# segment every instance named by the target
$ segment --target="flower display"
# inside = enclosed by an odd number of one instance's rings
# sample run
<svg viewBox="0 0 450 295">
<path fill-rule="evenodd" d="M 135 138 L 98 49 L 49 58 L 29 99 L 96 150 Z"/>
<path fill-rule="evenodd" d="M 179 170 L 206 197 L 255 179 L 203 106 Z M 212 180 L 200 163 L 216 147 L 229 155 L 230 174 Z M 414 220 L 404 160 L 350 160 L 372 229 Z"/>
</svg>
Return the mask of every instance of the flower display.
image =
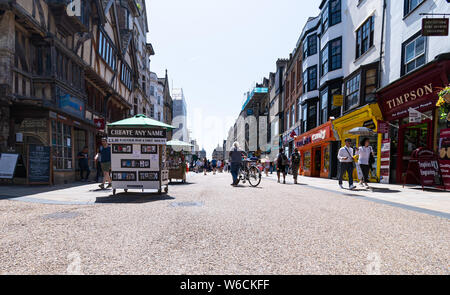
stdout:
<svg viewBox="0 0 450 295">
<path fill-rule="evenodd" d="M 442 119 L 446 119 L 450 122 L 450 85 L 449 85 L 439 92 L 438 96 L 439 96 L 438 102 L 437 102 L 436 106 L 439 107 L 441 120 Z"/>
</svg>

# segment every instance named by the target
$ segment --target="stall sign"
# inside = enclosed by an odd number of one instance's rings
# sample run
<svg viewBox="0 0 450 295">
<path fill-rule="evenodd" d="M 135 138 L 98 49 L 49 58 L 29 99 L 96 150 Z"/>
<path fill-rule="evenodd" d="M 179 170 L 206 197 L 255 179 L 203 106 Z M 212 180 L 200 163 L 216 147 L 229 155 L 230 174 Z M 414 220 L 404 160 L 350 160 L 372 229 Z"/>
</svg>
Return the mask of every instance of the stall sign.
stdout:
<svg viewBox="0 0 450 295">
<path fill-rule="evenodd" d="M 49 147 L 37 145 L 29 145 L 28 152 L 28 163 L 27 176 L 29 184 L 51 184 L 51 148 Z M 69 168 L 71 167 L 71 163 L 69 163 Z"/>
<path fill-rule="evenodd" d="M 440 134 L 439 149 L 439 160 L 441 176 L 443 181 L 444 186 L 446 190 L 450 190 L 450 129 L 443 129 L 445 130 L 441 130 Z"/>
<path fill-rule="evenodd" d="M 384 183 L 387 184 L 389 183 L 390 173 L 390 157 L 391 143 L 390 139 L 383 139 L 381 145 L 381 154 L 380 159 L 381 163 L 380 168 L 380 183 Z"/>
<path fill-rule="evenodd" d="M 420 175 L 422 182 L 423 185 L 428 186 L 440 185 L 439 174 L 439 168 L 438 161 L 435 159 L 419 159 L 419 167 Z"/>
<path fill-rule="evenodd" d="M 166 144 L 166 129 L 132 128 L 108 128 L 108 143 L 120 143 L 143 144 Z"/>
</svg>

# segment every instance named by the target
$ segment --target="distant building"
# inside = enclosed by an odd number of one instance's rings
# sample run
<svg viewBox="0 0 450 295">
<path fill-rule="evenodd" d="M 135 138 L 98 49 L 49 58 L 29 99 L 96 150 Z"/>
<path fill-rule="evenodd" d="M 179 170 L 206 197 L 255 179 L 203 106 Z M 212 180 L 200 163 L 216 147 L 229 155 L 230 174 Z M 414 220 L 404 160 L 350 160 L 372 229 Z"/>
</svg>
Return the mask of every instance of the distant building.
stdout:
<svg viewBox="0 0 450 295">
<path fill-rule="evenodd" d="M 221 160 L 223 161 L 224 160 L 223 147 L 219 145 L 214 149 L 214 150 L 212 154 L 212 159 Z"/>
<path fill-rule="evenodd" d="M 202 150 L 198 152 L 198 158 L 201 159 L 206 158 L 206 152 L 203 147 Z"/>
<path fill-rule="evenodd" d="M 174 131 L 173 138 L 182 141 L 189 142 L 189 134 L 187 126 L 187 107 L 182 87 L 179 89 L 172 89 L 173 109 L 173 114 L 172 125 L 176 128 Z"/>
</svg>

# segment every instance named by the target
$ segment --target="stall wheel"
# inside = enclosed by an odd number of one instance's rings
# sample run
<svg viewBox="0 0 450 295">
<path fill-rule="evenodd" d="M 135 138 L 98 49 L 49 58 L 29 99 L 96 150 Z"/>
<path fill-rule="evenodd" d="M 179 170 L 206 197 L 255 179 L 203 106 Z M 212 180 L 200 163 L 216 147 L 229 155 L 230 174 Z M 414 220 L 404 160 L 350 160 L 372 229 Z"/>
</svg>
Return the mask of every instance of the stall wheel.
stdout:
<svg viewBox="0 0 450 295">
<path fill-rule="evenodd" d="M 128 191 L 128 189 L 124 189 L 124 192 L 127 193 Z"/>
</svg>

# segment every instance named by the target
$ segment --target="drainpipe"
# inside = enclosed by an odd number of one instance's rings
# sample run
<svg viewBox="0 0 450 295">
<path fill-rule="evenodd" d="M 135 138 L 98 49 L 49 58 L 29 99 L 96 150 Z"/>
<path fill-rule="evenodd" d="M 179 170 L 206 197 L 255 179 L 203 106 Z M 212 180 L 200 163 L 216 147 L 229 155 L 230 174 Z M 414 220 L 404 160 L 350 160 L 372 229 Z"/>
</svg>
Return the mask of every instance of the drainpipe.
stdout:
<svg viewBox="0 0 450 295">
<path fill-rule="evenodd" d="M 382 60 L 384 40 L 384 33 L 385 23 L 386 11 L 387 5 L 386 0 L 383 0 L 383 6 L 382 25 L 381 35 L 380 50 L 379 60 L 378 77 L 378 88 L 382 87 L 381 86 L 382 70 Z"/>
</svg>

